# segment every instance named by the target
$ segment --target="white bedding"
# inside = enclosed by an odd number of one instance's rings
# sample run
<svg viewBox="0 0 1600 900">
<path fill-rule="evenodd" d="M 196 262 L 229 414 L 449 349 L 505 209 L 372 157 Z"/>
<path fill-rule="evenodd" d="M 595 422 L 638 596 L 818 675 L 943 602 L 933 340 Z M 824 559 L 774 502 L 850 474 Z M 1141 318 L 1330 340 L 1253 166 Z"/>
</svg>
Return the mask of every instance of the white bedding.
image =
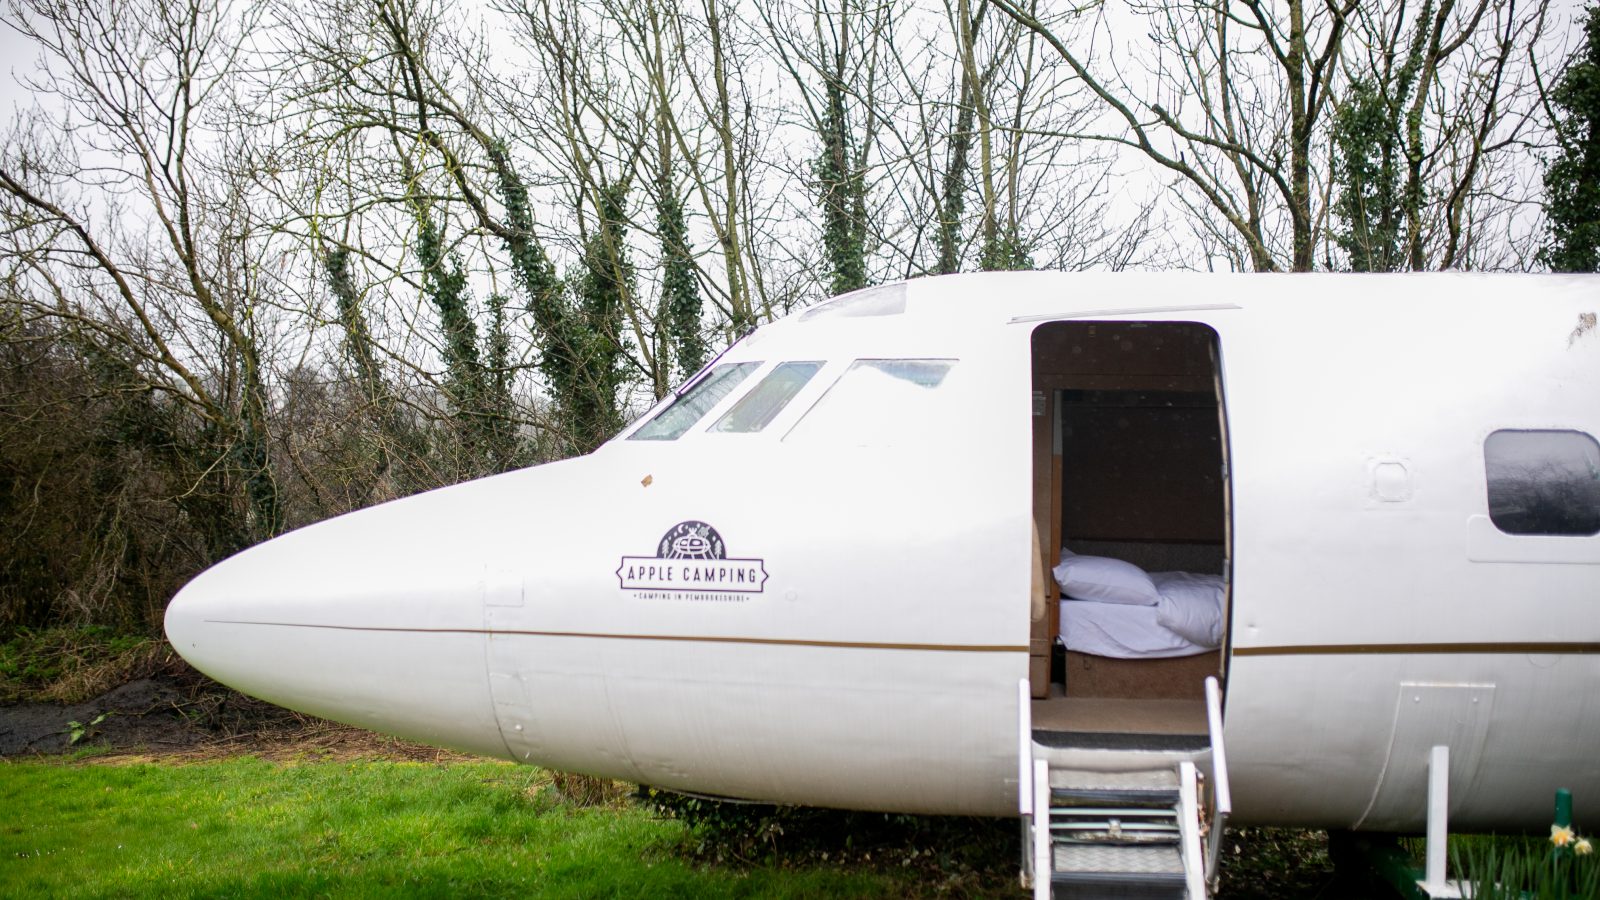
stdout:
<svg viewBox="0 0 1600 900">
<path fill-rule="evenodd" d="M 1157 606 L 1157 621 L 1186 639 L 1209 649 L 1219 648 L 1222 641 L 1222 609 L 1225 587 L 1221 575 L 1180 572 L 1155 573 L 1150 576 L 1160 596 Z"/>
<path fill-rule="evenodd" d="M 1222 638 L 1222 603 L 1225 589 L 1220 575 L 1175 572 L 1151 574 L 1150 579 L 1160 595 L 1156 605 L 1134 605 L 1065 598 L 1061 603 L 1061 637 L 1069 650 L 1114 658 L 1163 658 L 1187 656 L 1219 648 Z"/>
<path fill-rule="evenodd" d="M 1064 599 L 1061 603 L 1061 634 L 1066 647 L 1072 651 L 1117 658 L 1163 658 L 1193 655 L 1209 649 L 1188 640 L 1158 622 L 1158 607 Z"/>
</svg>

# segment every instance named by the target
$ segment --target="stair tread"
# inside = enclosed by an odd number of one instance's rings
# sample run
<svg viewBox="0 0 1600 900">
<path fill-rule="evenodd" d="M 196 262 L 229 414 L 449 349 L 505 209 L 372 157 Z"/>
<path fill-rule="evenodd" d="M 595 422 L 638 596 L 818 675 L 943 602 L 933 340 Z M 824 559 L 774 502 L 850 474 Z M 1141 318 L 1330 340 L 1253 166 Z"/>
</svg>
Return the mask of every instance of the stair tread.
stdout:
<svg viewBox="0 0 1600 900">
<path fill-rule="evenodd" d="M 1052 767 L 1049 774 L 1050 787 L 1054 791 L 1111 792 L 1175 792 L 1179 786 L 1176 772 L 1171 768 L 1126 772 L 1107 772 L 1061 769 Z"/>
<path fill-rule="evenodd" d="M 1081 874 L 1131 875 L 1136 876 L 1175 876 L 1181 880 L 1185 875 L 1180 849 L 1173 845 L 1126 844 L 1118 845 L 1094 844 L 1057 844 L 1052 848 L 1054 873 L 1064 875 Z"/>
<path fill-rule="evenodd" d="M 1051 796 L 1054 801 L 1060 801 L 1055 805 L 1115 805 L 1138 806 L 1171 806 L 1177 804 L 1178 790 L 1102 790 L 1068 789 L 1057 788 L 1051 790 Z"/>
<path fill-rule="evenodd" d="M 1210 746 L 1209 736 L 1205 734 L 1166 734 L 1075 732 L 1056 732 L 1034 729 L 1032 735 L 1033 742 L 1042 748 L 1093 751 L 1136 751 L 1181 754 L 1186 758 L 1191 754 L 1204 751 Z"/>
<path fill-rule="evenodd" d="M 1120 802 L 1093 802 L 1098 801 L 1114 801 L 1121 798 L 1103 798 L 1099 796 L 1066 798 L 1068 802 L 1053 802 L 1050 806 L 1050 815 L 1078 815 L 1124 815 L 1131 818 L 1178 818 L 1178 798 L 1173 798 L 1173 802 L 1155 802 L 1132 804 Z"/>
<path fill-rule="evenodd" d="M 1092 824 L 1117 822 L 1126 827 L 1137 828 L 1172 830 L 1178 828 L 1179 822 L 1173 815 L 1131 815 L 1124 811 L 1113 811 L 1095 810 L 1083 815 L 1062 815 L 1068 810 L 1054 809 L 1050 821 L 1051 829 L 1081 827 Z"/>
<path fill-rule="evenodd" d="M 1182 835 L 1175 829 L 1137 828 L 1124 828 L 1113 830 L 1109 826 L 1088 825 L 1078 828 L 1052 828 L 1051 835 L 1058 842 L 1118 843 L 1176 842 Z"/>
</svg>

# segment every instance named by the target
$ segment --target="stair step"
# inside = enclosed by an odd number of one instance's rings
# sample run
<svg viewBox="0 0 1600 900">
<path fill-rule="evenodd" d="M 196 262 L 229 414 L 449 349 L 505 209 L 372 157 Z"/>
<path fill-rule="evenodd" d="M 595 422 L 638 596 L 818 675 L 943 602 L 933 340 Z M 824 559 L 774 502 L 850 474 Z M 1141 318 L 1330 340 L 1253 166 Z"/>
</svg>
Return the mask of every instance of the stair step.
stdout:
<svg viewBox="0 0 1600 900">
<path fill-rule="evenodd" d="M 1165 805 L 1119 805 L 1109 806 L 1097 804 L 1051 804 L 1050 814 L 1053 819 L 1070 819 L 1115 817 L 1139 820 L 1162 820 L 1175 821 L 1177 803 Z"/>
<path fill-rule="evenodd" d="M 1161 834 L 1123 834 L 1117 838 L 1111 838 L 1103 833 L 1055 839 L 1054 843 L 1063 846 L 1070 844 L 1077 846 L 1112 847 L 1179 847 L 1179 838 L 1167 838 Z"/>
<path fill-rule="evenodd" d="M 1139 751 L 1190 754 L 1206 750 L 1209 746 L 1208 736 L 1204 734 L 1152 734 L 1077 732 L 1058 732 L 1034 729 L 1031 736 L 1034 743 L 1046 748 L 1069 750 L 1108 751 Z"/>
<path fill-rule="evenodd" d="M 1181 837 L 1178 831 L 1150 829 L 1123 829 L 1114 831 L 1106 827 L 1097 826 L 1074 830 L 1052 830 L 1052 837 L 1059 843 L 1092 843 L 1110 845 L 1145 843 L 1176 843 Z"/>
<path fill-rule="evenodd" d="M 1084 790 L 1080 788 L 1050 788 L 1051 807 L 1100 807 L 1104 806 L 1135 807 L 1142 809 L 1170 809 L 1178 804 L 1178 789 L 1146 791 L 1142 790 L 1121 791 L 1115 790 Z"/>
<path fill-rule="evenodd" d="M 1053 807 L 1062 808 L 1107 806 L 1136 807 L 1144 809 L 1171 808 L 1178 803 L 1178 790 L 1132 790 L 1128 791 L 1108 790 L 1053 789 L 1051 793 Z"/>
<path fill-rule="evenodd" d="M 1126 772 L 1082 770 L 1051 767 L 1049 774 L 1049 782 L 1052 789 L 1079 790 L 1135 791 L 1178 790 L 1177 773 L 1171 768 L 1161 768 Z"/>
<path fill-rule="evenodd" d="M 1186 900 L 1186 884 L 1180 849 L 1176 844 L 1105 844 L 1057 842 L 1052 847 L 1053 870 L 1051 880 L 1054 895 L 1080 900 Z"/>
<path fill-rule="evenodd" d="M 1180 878 L 1176 883 L 1166 876 L 1143 879 L 1132 879 L 1122 876 L 1107 876 L 1088 873 L 1084 874 L 1060 874 L 1052 878 L 1052 896 L 1072 900 L 1188 900 L 1186 886 Z"/>
<path fill-rule="evenodd" d="M 1052 840 L 1059 843 L 1091 843 L 1105 845 L 1148 844 L 1175 844 L 1181 839 L 1179 824 L 1171 819 L 1161 820 L 1094 817 L 1064 819 L 1053 817 L 1049 825 Z"/>
<path fill-rule="evenodd" d="M 1049 826 L 1052 832 L 1067 830 L 1106 830 L 1115 825 L 1123 830 L 1136 831 L 1154 831 L 1166 833 L 1177 833 L 1178 825 L 1173 822 L 1155 822 L 1132 820 L 1090 818 L 1078 820 L 1052 821 Z"/>
<path fill-rule="evenodd" d="M 1056 807 L 1114 807 L 1150 809 L 1175 807 L 1179 799 L 1175 773 L 1170 770 L 1123 772 L 1108 772 L 1052 770 L 1050 777 L 1052 805 Z"/>
<path fill-rule="evenodd" d="M 1182 879 L 1184 871 L 1181 855 L 1176 846 L 1058 844 L 1053 849 L 1054 869 L 1056 873 L 1088 873 L 1146 875 L 1170 875 Z"/>
</svg>

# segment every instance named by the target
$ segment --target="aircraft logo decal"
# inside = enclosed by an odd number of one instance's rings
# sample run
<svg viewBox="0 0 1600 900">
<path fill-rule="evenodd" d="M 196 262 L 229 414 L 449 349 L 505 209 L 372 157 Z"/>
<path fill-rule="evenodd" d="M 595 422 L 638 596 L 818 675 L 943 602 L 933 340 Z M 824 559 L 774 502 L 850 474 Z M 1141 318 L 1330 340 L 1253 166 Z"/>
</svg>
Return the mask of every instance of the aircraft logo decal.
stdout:
<svg viewBox="0 0 1600 900">
<path fill-rule="evenodd" d="M 676 524 L 664 534 L 653 557 L 623 556 L 617 573 L 621 589 L 641 592 L 640 596 L 650 598 L 655 594 L 678 599 L 734 600 L 746 599 L 747 595 L 762 593 L 768 576 L 762 559 L 728 557 L 725 543 L 715 528 L 703 521 L 689 520 Z"/>
<path fill-rule="evenodd" d="M 726 551 L 720 535 L 708 524 L 696 521 L 686 521 L 675 526 L 663 537 L 658 547 L 657 557 L 664 559 L 726 559 Z"/>
</svg>

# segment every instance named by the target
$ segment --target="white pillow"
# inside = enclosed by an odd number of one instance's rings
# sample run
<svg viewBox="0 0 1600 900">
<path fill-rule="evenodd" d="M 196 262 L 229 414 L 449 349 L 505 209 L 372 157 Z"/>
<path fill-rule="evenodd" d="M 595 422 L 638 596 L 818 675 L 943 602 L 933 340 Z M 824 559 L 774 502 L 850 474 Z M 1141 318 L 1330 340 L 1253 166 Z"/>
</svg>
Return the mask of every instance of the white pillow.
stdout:
<svg viewBox="0 0 1600 900">
<path fill-rule="evenodd" d="M 1144 606 L 1155 606 L 1161 597 L 1149 576 L 1137 566 L 1126 561 L 1105 557 L 1072 555 L 1063 550 L 1064 559 L 1052 570 L 1064 594 L 1073 599 Z"/>
<path fill-rule="evenodd" d="M 1219 648 L 1222 641 L 1222 604 L 1224 588 L 1221 576 L 1215 575 L 1175 572 L 1171 573 L 1157 573 L 1150 576 L 1160 593 L 1160 600 L 1157 606 L 1157 623 L 1192 642 L 1207 648 Z"/>
</svg>

